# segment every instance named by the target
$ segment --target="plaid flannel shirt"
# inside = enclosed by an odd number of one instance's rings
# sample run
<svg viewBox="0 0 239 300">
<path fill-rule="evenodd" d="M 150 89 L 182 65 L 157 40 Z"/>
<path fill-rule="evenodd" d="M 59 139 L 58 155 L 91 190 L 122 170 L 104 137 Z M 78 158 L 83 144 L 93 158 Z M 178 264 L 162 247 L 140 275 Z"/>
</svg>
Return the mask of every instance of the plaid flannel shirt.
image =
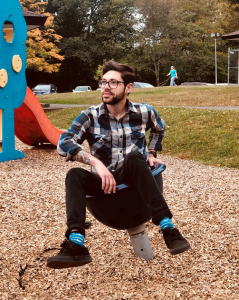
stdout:
<svg viewBox="0 0 239 300">
<path fill-rule="evenodd" d="M 97 106 L 90 107 L 81 113 L 73 122 L 70 129 L 61 135 L 57 148 L 58 153 L 62 156 L 67 156 L 69 159 L 83 149 L 81 145 L 85 139 L 88 141 L 91 154 L 97 158 L 110 170 L 114 170 L 121 167 L 125 156 L 132 151 L 136 150 L 143 154 L 146 160 L 148 156 L 148 149 L 146 143 L 146 132 L 150 129 L 148 147 L 157 151 L 161 151 L 162 147 L 161 143 L 165 132 L 165 122 L 160 117 L 151 105 L 137 103 L 133 103 L 127 100 L 128 111 L 118 120 L 108 113 L 107 106 L 103 103 Z M 92 171 L 95 172 L 94 168 Z"/>
</svg>

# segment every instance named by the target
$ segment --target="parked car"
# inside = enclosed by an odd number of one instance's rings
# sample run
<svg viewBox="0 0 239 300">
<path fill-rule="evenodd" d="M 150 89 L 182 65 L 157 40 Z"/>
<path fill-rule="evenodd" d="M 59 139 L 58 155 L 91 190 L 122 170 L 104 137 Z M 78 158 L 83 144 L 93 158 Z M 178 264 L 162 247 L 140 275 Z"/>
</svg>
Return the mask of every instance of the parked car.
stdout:
<svg viewBox="0 0 239 300">
<path fill-rule="evenodd" d="M 154 86 L 148 83 L 140 82 L 134 82 L 134 88 L 153 88 Z"/>
<path fill-rule="evenodd" d="M 39 84 L 32 89 L 32 90 L 35 95 L 41 95 L 57 93 L 57 87 L 53 84 Z"/>
<path fill-rule="evenodd" d="M 73 92 L 83 92 L 92 91 L 92 88 L 89 86 L 78 86 L 71 92 L 75 93 Z"/>
</svg>

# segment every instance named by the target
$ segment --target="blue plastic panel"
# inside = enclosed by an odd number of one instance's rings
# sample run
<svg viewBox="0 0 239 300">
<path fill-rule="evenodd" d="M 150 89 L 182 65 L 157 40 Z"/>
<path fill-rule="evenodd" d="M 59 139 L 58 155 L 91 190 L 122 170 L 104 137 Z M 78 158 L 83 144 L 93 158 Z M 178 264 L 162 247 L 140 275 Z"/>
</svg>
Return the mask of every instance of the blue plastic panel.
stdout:
<svg viewBox="0 0 239 300">
<path fill-rule="evenodd" d="M 5 69 L 8 75 L 8 81 L 5 87 L 0 88 L 0 109 L 3 109 L 2 120 L 2 152 L 0 152 L 0 162 L 25 157 L 22 152 L 15 150 L 14 120 L 14 108 L 18 108 L 23 102 L 25 97 L 27 84 L 26 83 L 25 71 L 26 67 L 26 48 L 25 44 L 27 36 L 27 28 L 25 20 L 23 16 L 21 6 L 19 0 L 8 0 L 4 1 L 4 5 L 1 5 L 0 16 L 0 70 Z M 6 21 L 12 23 L 14 30 L 14 35 L 11 42 L 6 41 L 3 34 L 3 28 Z M 22 67 L 20 72 L 14 72 L 12 65 L 12 60 L 15 55 L 19 55 L 22 61 Z"/>
</svg>

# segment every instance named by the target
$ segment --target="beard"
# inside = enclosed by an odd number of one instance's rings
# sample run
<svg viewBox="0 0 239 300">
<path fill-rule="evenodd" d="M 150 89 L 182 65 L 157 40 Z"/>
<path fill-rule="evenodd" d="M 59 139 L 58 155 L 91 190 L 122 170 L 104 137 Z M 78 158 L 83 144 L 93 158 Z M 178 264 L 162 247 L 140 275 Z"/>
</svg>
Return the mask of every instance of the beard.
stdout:
<svg viewBox="0 0 239 300">
<path fill-rule="evenodd" d="M 125 91 L 123 91 L 123 92 L 119 94 L 116 96 L 115 96 L 110 100 L 104 100 L 103 96 L 100 97 L 102 97 L 102 101 L 106 104 L 111 105 L 115 105 L 123 100 L 125 96 Z M 111 92 L 110 94 L 112 95 Z"/>
</svg>

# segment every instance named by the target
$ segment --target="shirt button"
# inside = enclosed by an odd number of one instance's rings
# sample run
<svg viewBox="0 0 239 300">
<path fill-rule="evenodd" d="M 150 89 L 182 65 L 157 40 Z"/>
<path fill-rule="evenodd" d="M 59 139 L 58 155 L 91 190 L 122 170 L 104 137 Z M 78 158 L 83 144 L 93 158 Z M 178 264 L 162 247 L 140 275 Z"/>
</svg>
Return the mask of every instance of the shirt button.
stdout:
<svg viewBox="0 0 239 300">
<path fill-rule="evenodd" d="M 120 150 L 120 153 L 122 153 L 122 150 Z"/>
<path fill-rule="evenodd" d="M 122 138 L 122 135 L 119 137 Z"/>
</svg>

